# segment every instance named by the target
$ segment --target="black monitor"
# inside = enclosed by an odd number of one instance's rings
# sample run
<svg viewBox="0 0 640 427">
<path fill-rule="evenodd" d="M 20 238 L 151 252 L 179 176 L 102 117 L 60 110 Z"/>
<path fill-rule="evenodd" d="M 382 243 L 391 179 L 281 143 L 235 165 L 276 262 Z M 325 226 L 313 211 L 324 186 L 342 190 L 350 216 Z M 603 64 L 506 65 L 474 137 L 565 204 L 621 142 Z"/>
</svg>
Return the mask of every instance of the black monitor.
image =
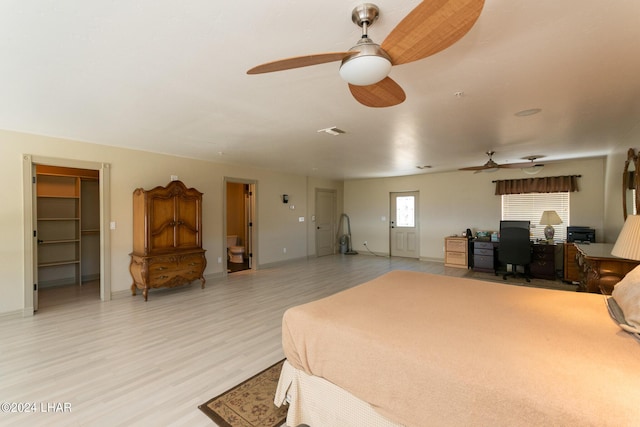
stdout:
<svg viewBox="0 0 640 427">
<path fill-rule="evenodd" d="M 500 228 L 501 230 L 505 228 L 521 228 L 525 229 L 529 231 L 530 229 L 530 221 L 526 220 L 501 220 L 500 223 Z"/>
</svg>

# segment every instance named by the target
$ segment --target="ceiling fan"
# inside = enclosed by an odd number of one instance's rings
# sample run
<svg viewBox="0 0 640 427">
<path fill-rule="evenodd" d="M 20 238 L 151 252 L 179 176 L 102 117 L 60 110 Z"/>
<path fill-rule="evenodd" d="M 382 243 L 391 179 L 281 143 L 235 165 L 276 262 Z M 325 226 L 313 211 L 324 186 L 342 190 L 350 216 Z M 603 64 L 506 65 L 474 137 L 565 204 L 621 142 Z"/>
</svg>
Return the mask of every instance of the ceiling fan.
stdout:
<svg viewBox="0 0 640 427">
<path fill-rule="evenodd" d="M 534 163 L 536 159 L 543 157 L 544 156 L 530 156 L 523 158 L 530 161 L 525 163 L 500 164 L 496 163 L 491 157 L 496 153 L 493 151 L 489 151 L 485 153 L 489 156 L 489 160 L 484 164 L 480 166 L 476 166 L 461 168 L 459 170 L 467 171 L 484 172 L 492 172 L 496 171 L 501 168 L 516 168 L 534 170 L 539 170 L 545 165 L 540 163 Z"/>
<path fill-rule="evenodd" d="M 484 4 L 484 0 L 429 0 L 422 2 L 407 15 L 392 31 L 383 42 L 381 46 L 373 42 L 368 36 L 368 28 L 375 22 L 379 15 L 379 7 L 370 3 L 363 3 L 352 10 L 352 21 L 362 28 L 362 36 L 355 46 L 344 52 L 332 52 L 299 56 L 270 62 L 251 68 L 246 74 L 260 74 L 326 63 L 341 60 L 340 76 L 349 83 L 349 88 L 354 98 L 363 105 L 370 107 L 390 107 L 401 103 L 407 98 L 402 88 L 393 80 L 387 76 L 392 66 L 404 64 L 425 58 L 451 46 L 466 34 L 478 19 Z"/>
</svg>

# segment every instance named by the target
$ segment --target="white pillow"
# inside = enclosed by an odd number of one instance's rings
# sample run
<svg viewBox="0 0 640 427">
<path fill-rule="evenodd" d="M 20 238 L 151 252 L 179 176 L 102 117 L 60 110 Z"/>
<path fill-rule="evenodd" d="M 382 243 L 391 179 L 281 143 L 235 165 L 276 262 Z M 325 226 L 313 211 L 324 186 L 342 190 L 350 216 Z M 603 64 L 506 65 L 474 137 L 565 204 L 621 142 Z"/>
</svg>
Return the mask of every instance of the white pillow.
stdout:
<svg viewBox="0 0 640 427">
<path fill-rule="evenodd" d="M 625 275 L 623 279 L 615 285 L 612 295 L 616 302 L 623 311 L 626 322 L 640 331 L 640 265 Z"/>
</svg>

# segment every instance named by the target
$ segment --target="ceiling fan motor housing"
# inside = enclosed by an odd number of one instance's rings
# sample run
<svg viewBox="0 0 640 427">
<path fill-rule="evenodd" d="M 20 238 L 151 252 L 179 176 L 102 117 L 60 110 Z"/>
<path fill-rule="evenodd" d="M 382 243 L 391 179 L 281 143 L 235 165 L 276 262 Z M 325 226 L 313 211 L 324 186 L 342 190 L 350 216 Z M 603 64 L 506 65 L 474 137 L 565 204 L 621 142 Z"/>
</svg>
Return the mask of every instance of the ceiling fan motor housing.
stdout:
<svg viewBox="0 0 640 427">
<path fill-rule="evenodd" d="M 369 3 L 364 3 L 360 5 L 355 7 L 352 12 L 352 22 L 361 27 L 366 23 L 367 26 L 371 26 L 379 17 L 379 8 L 375 4 Z"/>
<path fill-rule="evenodd" d="M 344 58 L 342 61 L 339 73 L 342 79 L 353 85 L 360 86 L 366 86 L 375 84 L 384 79 L 389 73 L 392 66 L 390 57 L 380 46 L 372 41 L 368 36 L 368 27 L 372 25 L 379 17 L 379 9 L 376 5 L 369 3 L 363 3 L 352 10 L 352 22 L 361 27 L 362 27 L 362 37 L 355 46 L 348 51 L 358 51 L 358 54 Z"/>
</svg>

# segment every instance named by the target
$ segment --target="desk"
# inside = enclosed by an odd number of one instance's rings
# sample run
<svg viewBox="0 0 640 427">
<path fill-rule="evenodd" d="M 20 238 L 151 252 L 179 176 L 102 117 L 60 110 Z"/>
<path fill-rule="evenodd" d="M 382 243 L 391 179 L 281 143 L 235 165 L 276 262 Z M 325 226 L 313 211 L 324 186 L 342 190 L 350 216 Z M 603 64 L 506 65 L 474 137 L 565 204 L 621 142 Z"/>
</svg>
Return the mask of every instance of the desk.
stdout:
<svg viewBox="0 0 640 427">
<path fill-rule="evenodd" d="M 551 244 L 544 244 L 532 243 L 531 247 L 532 251 L 532 259 L 529 265 L 529 270 L 531 277 L 553 280 L 556 280 L 556 253 L 559 245 Z M 495 273 L 499 268 L 498 252 L 499 242 L 479 241 L 473 241 L 473 270 L 478 271 Z"/>
<path fill-rule="evenodd" d="M 620 281 L 627 273 L 640 264 L 640 261 L 635 261 L 621 258 L 610 255 L 614 244 L 596 243 L 586 244 L 575 243 L 577 250 L 576 260 L 580 274 L 580 281 L 579 290 L 596 293 L 611 294 L 614 285 Z"/>
</svg>

